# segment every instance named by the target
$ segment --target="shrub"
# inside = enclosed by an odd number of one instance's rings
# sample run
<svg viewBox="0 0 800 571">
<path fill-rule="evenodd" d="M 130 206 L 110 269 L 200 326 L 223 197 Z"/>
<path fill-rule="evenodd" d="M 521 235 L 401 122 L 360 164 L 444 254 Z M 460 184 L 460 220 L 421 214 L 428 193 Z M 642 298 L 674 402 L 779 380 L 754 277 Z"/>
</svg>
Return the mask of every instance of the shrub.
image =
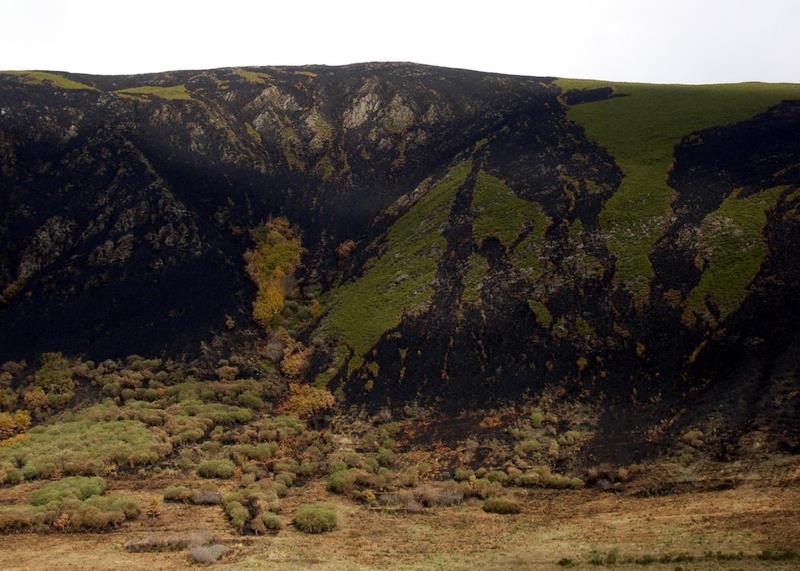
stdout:
<svg viewBox="0 0 800 571">
<path fill-rule="evenodd" d="M 164 492 L 164 500 L 174 502 L 190 502 L 192 497 L 192 491 L 190 488 L 183 486 L 168 486 Z"/>
<path fill-rule="evenodd" d="M 328 482 L 328 490 L 335 493 L 352 496 L 358 487 L 368 487 L 374 485 L 374 479 L 372 475 L 362 470 L 353 468 L 335 471 L 330 476 Z"/>
<path fill-rule="evenodd" d="M 334 396 L 326 389 L 317 387 L 310 385 L 303 385 L 292 382 L 289 386 L 289 395 L 284 405 L 286 411 L 299 417 L 304 417 L 309 416 L 323 412 L 333 408 L 335 401 Z"/>
<path fill-rule="evenodd" d="M 215 460 L 210 460 L 200 463 L 197 469 L 197 474 L 204 478 L 220 478 L 227 479 L 232 477 L 235 466 L 230 460 L 224 459 L 219 459 Z"/>
<path fill-rule="evenodd" d="M 234 366 L 224 365 L 215 370 L 215 372 L 220 380 L 225 381 L 232 381 L 236 378 L 239 373 L 239 369 Z"/>
<path fill-rule="evenodd" d="M 255 445 L 238 445 L 232 448 L 232 452 L 235 456 L 237 454 L 251 460 L 256 460 L 263 461 L 273 457 L 277 449 L 277 445 L 274 443 L 262 443 Z"/>
<path fill-rule="evenodd" d="M 294 525 L 300 530 L 306 533 L 321 533 L 334 530 L 338 523 L 336 514 L 331 510 L 322 506 L 312 505 L 303 505 L 298 508 L 294 517 Z"/>
<path fill-rule="evenodd" d="M 27 411 L 19 410 L 14 413 L 0 413 L 0 440 L 8 439 L 18 434 L 24 433 L 30 425 L 31 417 Z"/>
<path fill-rule="evenodd" d="M 503 484 L 509 480 L 509 475 L 505 471 L 497 470 L 491 470 L 486 474 L 485 478 L 491 482 L 498 482 Z"/>
<path fill-rule="evenodd" d="M 251 392 L 243 392 L 238 398 L 239 404 L 247 408 L 254 410 L 259 410 L 264 408 L 264 401 L 258 396 Z"/>
<path fill-rule="evenodd" d="M 34 374 L 34 384 L 48 393 L 70 393 L 74 388 L 73 375 L 70 363 L 61 353 L 43 353 L 40 357 L 41 366 Z"/>
<path fill-rule="evenodd" d="M 33 410 L 38 410 L 48 405 L 48 399 L 46 394 L 42 388 L 38 387 L 34 387 L 34 388 L 24 393 L 23 399 L 28 409 Z"/>
<path fill-rule="evenodd" d="M 392 449 L 388 448 L 380 448 L 377 455 L 377 460 L 380 465 L 385 467 L 393 465 L 396 459 L 396 454 Z"/>
<path fill-rule="evenodd" d="M 60 504 L 69 499 L 73 499 L 83 501 L 93 496 L 102 494 L 105 491 L 106 483 L 104 479 L 99 477 L 84 477 L 77 476 L 73 477 L 67 477 L 57 481 L 45 484 L 31 494 L 31 505 L 38 506 L 49 504 L 53 502 Z"/>
<path fill-rule="evenodd" d="M 253 531 L 258 534 L 263 534 L 269 532 L 276 532 L 280 530 L 281 526 L 280 520 L 274 513 L 266 512 L 257 516 L 251 521 L 250 526 Z"/>
<path fill-rule="evenodd" d="M 478 497 L 482 499 L 486 499 L 493 496 L 499 495 L 502 491 L 502 485 L 498 482 L 492 482 L 486 479 L 479 479 L 472 476 L 469 480 L 462 482 L 460 487 L 461 491 L 465 497 Z"/>
<path fill-rule="evenodd" d="M 483 510 L 490 513 L 505 514 L 517 514 L 521 512 L 521 506 L 516 501 L 506 498 L 493 497 L 495 498 L 490 498 L 485 501 L 483 506 Z"/>
<path fill-rule="evenodd" d="M 243 531 L 246 524 L 249 518 L 249 512 L 239 501 L 232 501 L 228 502 L 225 502 L 224 507 L 226 515 L 227 515 L 232 526 L 239 531 Z"/>
<path fill-rule="evenodd" d="M 262 520 L 265 526 L 269 530 L 274 531 L 278 531 L 281 527 L 281 523 L 277 516 L 273 513 L 266 513 L 262 515 Z"/>
</svg>

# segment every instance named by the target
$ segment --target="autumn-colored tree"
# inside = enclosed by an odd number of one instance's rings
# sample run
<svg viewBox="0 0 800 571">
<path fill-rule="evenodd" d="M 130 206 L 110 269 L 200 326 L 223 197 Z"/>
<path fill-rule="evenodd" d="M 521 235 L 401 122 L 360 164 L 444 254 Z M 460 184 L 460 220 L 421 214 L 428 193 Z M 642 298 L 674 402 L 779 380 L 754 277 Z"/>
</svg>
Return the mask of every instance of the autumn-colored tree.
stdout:
<svg viewBox="0 0 800 571">
<path fill-rule="evenodd" d="M 244 255 L 246 271 L 258 288 L 256 298 L 253 304 L 253 317 L 265 327 L 271 325 L 275 318 L 283 310 L 286 294 L 285 283 L 299 265 L 302 253 L 302 247 L 299 233 L 293 229 L 285 218 L 278 218 L 270 221 L 254 230 L 252 236 L 255 245 L 254 249 L 246 251 Z"/>
</svg>

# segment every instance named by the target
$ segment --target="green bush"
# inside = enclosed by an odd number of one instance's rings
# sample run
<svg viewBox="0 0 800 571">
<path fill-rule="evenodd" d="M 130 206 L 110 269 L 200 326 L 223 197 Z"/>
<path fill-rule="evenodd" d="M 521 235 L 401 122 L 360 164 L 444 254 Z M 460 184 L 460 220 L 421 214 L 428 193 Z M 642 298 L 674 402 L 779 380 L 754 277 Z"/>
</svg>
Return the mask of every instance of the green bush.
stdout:
<svg viewBox="0 0 800 571">
<path fill-rule="evenodd" d="M 232 526 L 239 531 L 243 531 L 250 515 L 248 510 L 238 501 L 225 502 L 224 506 L 225 512 Z"/>
<path fill-rule="evenodd" d="M 483 506 L 483 510 L 490 513 L 505 514 L 517 514 L 521 512 L 521 508 L 520 504 L 513 500 L 506 498 L 493 497 L 486 500 Z"/>
<path fill-rule="evenodd" d="M 306 533 L 316 534 L 331 531 L 336 528 L 338 523 L 336 514 L 331 510 L 322 506 L 314 505 L 303 505 L 298 508 L 294 517 L 294 525 L 300 530 Z"/>
<path fill-rule="evenodd" d="M 215 460 L 209 460 L 200 463 L 197 469 L 197 474 L 204 478 L 218 478 L 227 479 L 232 477 L 235 466 L 230 460 L 224 459 L 219 459 Z"/>
<path fill-rule="evenodd" d="M 279 518 L 274 513 L 266 512 L 254 517 L 250 524 L 250 528 L 257 534 L 263 534 L 269 532 L 276 532 L 280 530 L 281 524 Z"/>
<path fill-rule="evenodd" d="M 99 477 L 84 477 L 77 476 L 73 477 L 67 477 L 57 481 L 45 484 L 31 494 L 31 504 L 35 506 L 45 505 L 54 502 L 61 504 L 66 500 L 70 499 L 74 499 L 82 501 L 96 495 L 100 495 L 105 491 L 106 483 L 104 479 Z"/>
<path fill-rule="evenodd" d="M 164 492 L 164 501 L 181 502 L 190 502 L 192 497 L 192 491 L 190 488 L 183 486 L 168 486 Z"/>
</svg>

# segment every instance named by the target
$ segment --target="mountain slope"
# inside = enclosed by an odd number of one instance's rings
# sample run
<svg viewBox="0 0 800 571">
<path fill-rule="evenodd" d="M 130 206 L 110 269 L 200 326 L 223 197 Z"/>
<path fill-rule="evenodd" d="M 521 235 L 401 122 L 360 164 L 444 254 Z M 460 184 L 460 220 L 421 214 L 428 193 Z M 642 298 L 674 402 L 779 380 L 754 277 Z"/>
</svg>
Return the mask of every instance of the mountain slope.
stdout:
<svg viewBox="0 0 800 571">
<path fill-rule="evenodd" d="M 243 253 L 254 246 L 249 232 L 271 217 L 283 216 L 301 232 L 305 256 L 286 286 L 287 312 L 315 300 L 320 308 L 301 321 L 285 313 L 274 324 L 287 327 L 307 365 L 300 375 L 371 406 L 423 398 L 457 409 L 557 390 L 607 404 L 599 428 L 615 439 L 653 440 L 647 429 L 663 420 L 673 430 L 709 421 L 723 434 L 736 434 L 781 417 L 777 446 L 797 447 L 800 428 L 791 416 L 796 407 L 796 342 L 800 304 L 800 85 L 662 86 L 504 76 L 407 64 L 363 64 L 343 67 L 251 68 L 109 77 L 34 72 L 0 73 L 0 241 L 0 361 L 56 350 L 102 358 L 137 353 L 193 356 L 226 343 L 236 346 L 270 337 L 250 317 L 256 289 L 245 270 Z M 764 403 L 771 390 L 785 396 Z"/>
</svg>

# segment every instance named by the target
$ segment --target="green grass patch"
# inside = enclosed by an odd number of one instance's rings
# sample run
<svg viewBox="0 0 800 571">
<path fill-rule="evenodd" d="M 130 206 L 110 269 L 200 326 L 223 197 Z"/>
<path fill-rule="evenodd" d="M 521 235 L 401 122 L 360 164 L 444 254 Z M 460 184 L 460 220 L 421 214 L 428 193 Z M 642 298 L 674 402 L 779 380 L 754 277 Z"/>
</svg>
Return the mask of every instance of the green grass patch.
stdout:
<svg viewBox="0 0 800 571">
<path fill-rule="evenodd" d="M 148 430 L 141 422 L 128 420 L 104 422 L 94 422 L 87 420 L 82 420 L 35 427 L 29 431 L 27 439 L 0 449 L 0 464 L 6 463 L 19 466 L 26 479 L 50 476 L 55 473 L 89 475 L 100 475 L 108 473 L 113 467 L 122 466 L 132 467 L 154 462 L 170 453 L 172 448 L 165 433 Z"/>
<path fill-rule="evenodd" d="M 25 83 L 32 85 L 41 85 L 45 86 L 50 85 L 63 89 L 70 90 L 79 90 L 98 91 L 95 87 L 76 81 L 55 73 L 36 71 L 6 71 L 1 74 L 21 77 Z"/>
<path fill-rule="evenodd" d="M 552 315 L 546 305 L 536 300 L 528 300 L 528 306 L 529 308 L 535 316 L 538 323 L 544 327 L 549 327 L 552 322 Z"/>
<path fill-rule="evenodd" d="M 716 326 L 717 321 L 707 304 L 712 302 L 719 312 L 718 322 L 722 321 L 739 308 L 747 293 L 747 287 L 757 274 L 768 253 L 768 247 L 763 237 L 763 231 L 766 224 L 766 212 L 775 205 L 780 195 L 787 188 L 780 185 L 745 198 L 739 198 L 735 193 L 725 199 L 719 209 L 706 216 L 701 225 L 701 255 L 708 264 L 698 284 L 692 290 L 687 298 L 683 318 L 685 322 L 692 323 L 696 316 Z"/>
<path fill-rule="evenodd" d="M 398 325 L 404 314 L 418 312 L 426 308 L 433 294 L 432 282 L 436 274 L 438 260 L 447 244 L 439 229 L 447 221 L 457 189 L 464 183 L 471 169 L 471 161 L 465 161 L 453 167 L 445 178 L 435 185 L 392 225 L 384 240 L 382 255 L 367 267 L 361 277 L 332 291 L 325 303 L 329 311 L 323 326 L 342 343 L 354 350 L 356 359 L 361 358 L 369 351 L 386 331 Z"/>
<path fill-rule="evenodd" d="M 267 83 L 271 79 L 270 76 L 264 73 L 245 69 L 241 68 L 236 68 L 235 73 L 249 83 L 256 84 L 263 84 Z"/>
<path fill-rule="evenodd" d="M 529 233 L 510 251 L 509 256 L 512 263 L 531 277 L 537 277 L 542 272 L 542 264 L 540 260 L 541 244 L 550 222 L 549 218 L 537 203 L 519 197 L 500 179 L 482 171 L 478 173 L 473 194 L 472 206 L 475 213 L 473 225 L 473 237 L 479 245 L 485 238 L 496 237 L 508 250 L 526 228 L 530 228 Z"/>
<path fill-rule="evenodd" d="M 183 84 L 171 86 L 145 86 L 135 87 L 118 90 L 115 93 L 125 96 L 148 98 L 153 97 L 164 100 L 191 100 L 191 95 Z"/>
<path fill-rule="evenodd" d="M 687 135 L 706 128 L 743 121 L 786 99 L 800 99 L 800 85 L 751 83 L 699 86 L 642 84 L 562 79 L 555 82 L 563 91 L 608 86 L 624 96 L 569 107 L 568 117 L 583 126 L 588 136 L 608 150 L 624 173 L 624 178 L 618 190 L 605 204 L 599 218 L 602 230 L 607 234 L 609 247 L 616 258 L 615 280 L 625 285 L 640 303 L 645 299 L 649 291 L 649 283 L 654 274 L 649 257 L 650 250 L 661 235 L 671 212 L 674 191 L 667 185 L 667 175 L 672 164 L 674 147 Z"/>
<path fill-rule="evenodd" d="M 472 207 L 475 213 L 475 217 L 473 225 L 473 235 L 476 242 L 481 243 L 485 238 L 496 237 L 507 249 L 516 240 L 524 226 L 530 221 L 534 221 L 541 216 L 542 212 L 536 203 L 520 198 L 500 179 L 481 171 L 477 175 L 473 196 Z"/>
</svg>

